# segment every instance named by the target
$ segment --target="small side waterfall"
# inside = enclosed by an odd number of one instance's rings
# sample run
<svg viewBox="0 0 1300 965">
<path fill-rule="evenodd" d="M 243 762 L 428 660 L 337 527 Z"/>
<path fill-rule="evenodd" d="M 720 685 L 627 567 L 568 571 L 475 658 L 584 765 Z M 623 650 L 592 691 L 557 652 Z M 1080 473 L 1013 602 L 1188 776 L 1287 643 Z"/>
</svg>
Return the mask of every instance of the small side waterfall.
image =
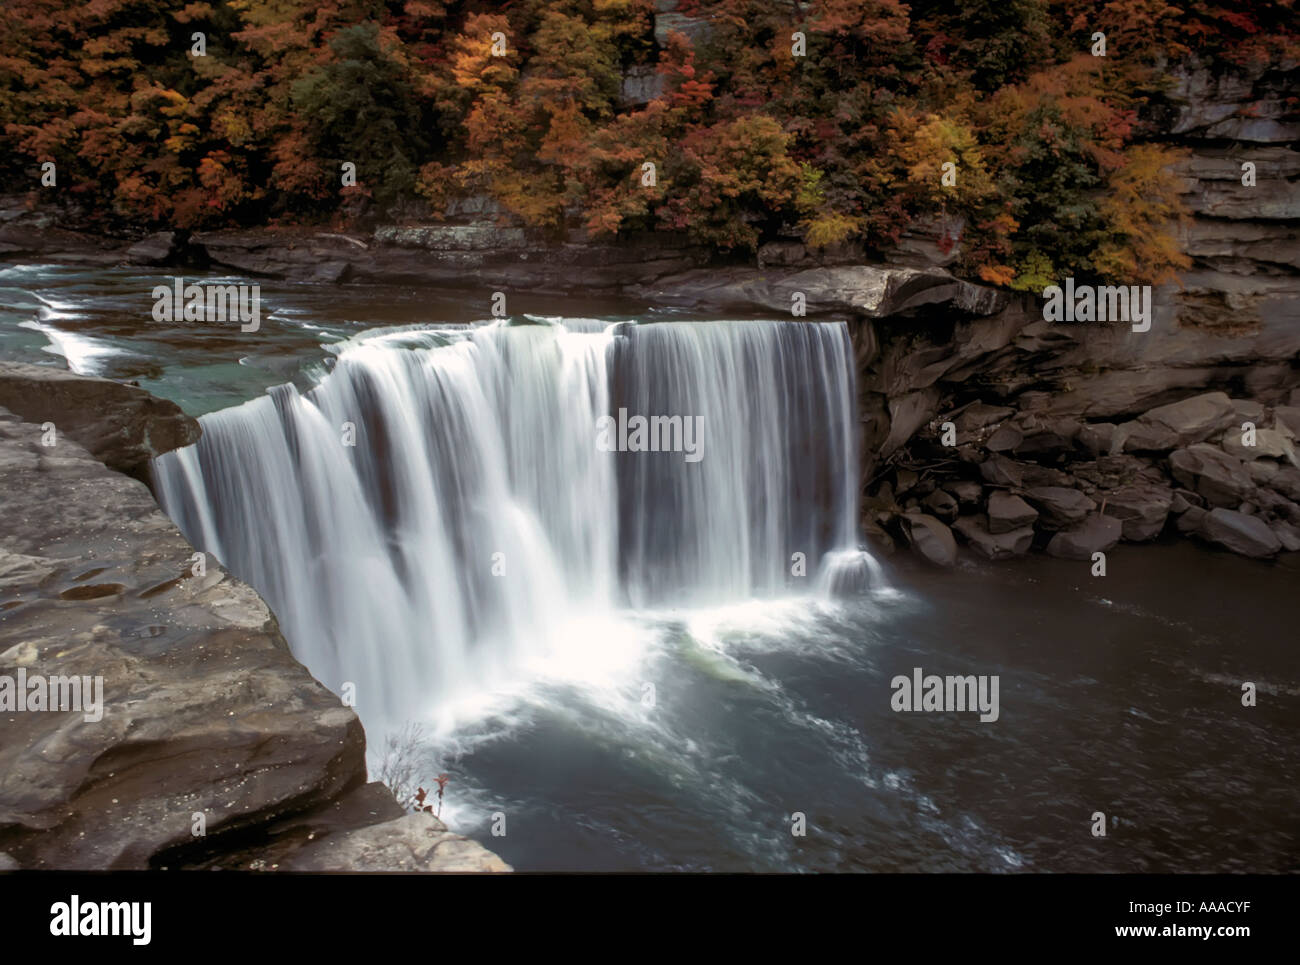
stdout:
<svg viewBox="0 0 1300 965">
<path fill-rule="evenodd" d="M 285 385 L 254 401 L 203 417 L 202 440 L 154 461 L 156 488 L 164 507 L 190 539 L 260 591 L 274 609 L 295 652 L 329 688 L 355 684 L 361 706 L 383 707 L 387 718 L 412 717 L 440 698 L 472 690 L 572 631 L 572 615 L 630 607 L 665 609 L 797 592 L 814 585 L 823 556 L 856 546 L 857 493 L 852 355 L 844 325 L 788 322 L 615 323 L 566 319 L 373 333 L 341 346 L 333 370 L 305 395 Z M 650 451 L 636 419 L 664 430 L 649 442 L 694 442 L 698 451 Z M 806 576 L 797 576 L 796 553 L 806 559 Z M 694 418 L 698 439 L 679 429 Z"/>
</svg>

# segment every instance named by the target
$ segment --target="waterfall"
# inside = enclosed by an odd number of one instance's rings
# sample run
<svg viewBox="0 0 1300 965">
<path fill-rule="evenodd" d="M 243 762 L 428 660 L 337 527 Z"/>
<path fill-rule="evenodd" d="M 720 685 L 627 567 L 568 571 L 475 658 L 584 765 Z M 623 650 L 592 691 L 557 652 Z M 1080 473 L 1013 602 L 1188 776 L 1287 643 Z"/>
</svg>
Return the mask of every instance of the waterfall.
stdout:
<svg viewBox="0 0 1300 965">
<path fill-rule="evenodd" d="M 608 323 L 575 319 L 531 319 L 529 323 L 390 330 L 367 334 L 337 347 L 334 368 L 304 395 L 288 384 L 242 405 L 202 417 L 201 441 L 154 460 L 155 488 L 165 509 L 192 541 L 258 590 L 272 606 L 296 655 L 331 689 L 354 685 L 360 705 L 383 706 L 391 719 L 414 715 L 441 697 L 473 690 L 571 632 L 574 613 L 693 606 L 788 594 L 814 585 L 822 558 L 856 547 L 857 465 L 852 355 L 845 325 L 793 322 Z M 679 444 L 698 425 L 697 451 L 648 451 L 635 432 L 637 415 L 663 429 L 658 438 Z"/>
</svg>

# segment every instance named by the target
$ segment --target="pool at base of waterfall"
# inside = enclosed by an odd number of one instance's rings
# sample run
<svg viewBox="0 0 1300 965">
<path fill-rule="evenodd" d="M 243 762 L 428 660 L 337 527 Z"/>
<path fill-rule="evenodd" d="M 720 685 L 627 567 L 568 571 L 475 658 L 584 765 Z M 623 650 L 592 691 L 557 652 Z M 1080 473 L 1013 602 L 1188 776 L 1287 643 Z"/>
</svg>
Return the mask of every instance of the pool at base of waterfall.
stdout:
<svg viewBox="0 0 1300 965">
<path fill-rule="evenodd" d="M 449 773 L 442 816 L 522 870 L 836 872 L 1280 872 L 1297 870 L 1300 848 L 1289 783 L 1300 765 L 1295 708 L 1300 697 L 1300 659 L 1280 601 L 1292 592 L 1298 573 L 1183 544 L 1125 547 L 1113 554 L 1110 576 L 1094 579 L 1085 564 L 1042 558 L 995 564 L 967 561 L 941 575 L 901 559 L 886 564 L 891 586 L 845 600 L 790 599 L 697 610 L 634 613 L 550 666 L 540 662 L 526 683 L 470 704 L 460 722 L 426 722 L 416 774 Z M 895 710 L 893 679 L 923 673 L 998 677 L 998 719 L 981 723 L 978 710 Z M 595 647 L 610 650 L 603 663 L 576 656 Z M 1256 706 L 1242 705 L 1246 681 L 1258 688 Z"/>
</svg>

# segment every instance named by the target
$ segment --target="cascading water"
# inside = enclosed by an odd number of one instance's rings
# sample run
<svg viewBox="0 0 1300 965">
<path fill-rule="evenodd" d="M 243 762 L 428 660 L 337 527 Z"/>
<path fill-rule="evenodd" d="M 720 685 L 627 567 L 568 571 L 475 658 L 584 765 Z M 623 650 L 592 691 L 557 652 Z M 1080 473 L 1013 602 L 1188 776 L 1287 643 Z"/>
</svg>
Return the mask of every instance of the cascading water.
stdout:
<svg viewBox="0 0 1300 965">
<path fill-rule="evenodd" d="M 855 547 L 857 471 L 851 353 L 846 328 L 838 324 L 731 322 L 636 324 L 534 319 L 533 323 L 375 332 L 338 347 L 335 368 L 305 395 L 285 385 L 254 401 L 203 417 L 200 443 L 155 460 L 156 487 L 163 505 L 190 538 L 266 596 L 299 658 L 332 690 L 353 683 L 366 724 L 417 717 L 442 700 L 488 686 L 529 657 L 555 648 L 576 631 L 575 618 L 627 608 L 677 608 L 783 595 L 813 583 L 823 556 Z M 601 417 L 699 417 L 698 451 L 604 451 L 597 443 Z M 808 576 L 798 575 L 795 553 L 804 555 Z"/>
</svg>

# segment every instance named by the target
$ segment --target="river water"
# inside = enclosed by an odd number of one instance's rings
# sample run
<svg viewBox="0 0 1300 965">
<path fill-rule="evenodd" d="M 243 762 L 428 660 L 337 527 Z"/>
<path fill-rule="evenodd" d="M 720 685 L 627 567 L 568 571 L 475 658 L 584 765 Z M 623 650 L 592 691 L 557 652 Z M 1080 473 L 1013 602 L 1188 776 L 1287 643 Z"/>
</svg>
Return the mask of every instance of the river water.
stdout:
<svg viewBox="0 0 1300 965">
<path fill-rule="evenodd" d="M 1101 578 L 1084 565 L 1040 557 L 994 565 L 970 558 L 943 572 L 902 557 L 877 560 L 854 547 L 852 370 L 840 326 L 685 318 L 612 301 L 512 300 L 513 324 L 486 321 L 490 294 L 262 283 L 262 327 L 152 322 L 150 290 L 171 277 L 150 271 L 23 266 L 0 269 L 0 355 L 131 380 L 205 418 L 203 441 L 157 462 L 159 497 L 187 535 L 259 589 L 276 610 L 293 650 L 328 687 L 351 695 L 368 731 L 372 777 L 383 767 L 386 735 L 406 735 L 416 784 L 449 775 L 441 817 L 523 870 L 915 871 L 1299 871 L 1300 657 L 1295 648 L 1297 562 L 1257 563 L 1183 543 L 1120 547 Z M 595 420 L 621 407 L 647 415 L 702 415 L 706 428 L 697 464 L 680 452 L 603 452 L 593 443 Z M 891 681 L 922 673 L 998 678 L 999 714 L 893 711 Z M 1256 685 L 1257 706 L 1242 706 L 1242 682 Z M 850 576 L 857 591 L 829 593 Z"/>
</svg>

